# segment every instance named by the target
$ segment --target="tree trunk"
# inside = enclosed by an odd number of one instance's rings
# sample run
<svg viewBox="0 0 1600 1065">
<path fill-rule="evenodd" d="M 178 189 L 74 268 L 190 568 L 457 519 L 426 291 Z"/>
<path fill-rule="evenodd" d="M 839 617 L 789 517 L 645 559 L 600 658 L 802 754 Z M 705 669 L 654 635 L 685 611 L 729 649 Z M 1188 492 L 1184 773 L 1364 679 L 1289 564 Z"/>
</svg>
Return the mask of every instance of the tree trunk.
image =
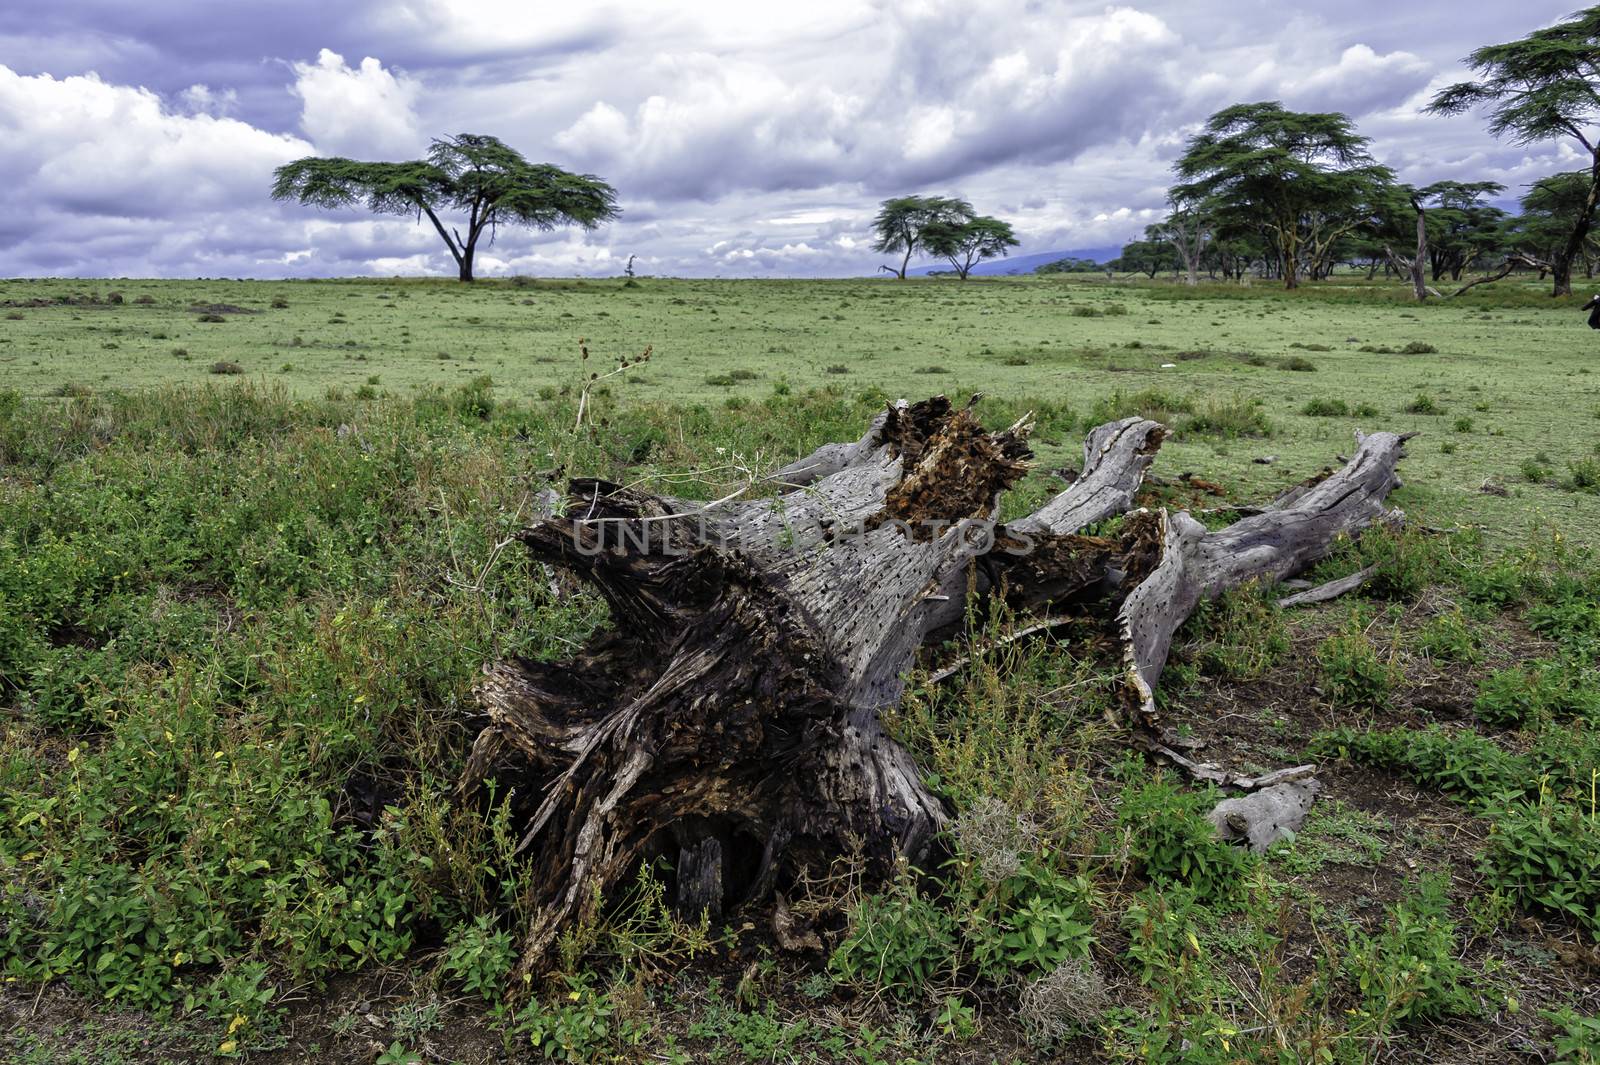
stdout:
<svg viewBox="0 0 1600 1065">
<path fill-rule="evenodd" d="M 1338 539 L 1384 518 L 1402 438 L 1387 432 L 1365 437 L 1347 467 L 1295 488 L 1247 519 L 1211 534 L 1185 513 L 1132 511 L 1115 537 L 1084 536 L 1083 527 L 1129 510 L 1166 432 L 1159 424 L 1133 417 L 1093 429 L 1085 443 L 1083 472 L 1047 504 L 1016 522 L 996 523 L 1000 496 L 1028 470 L 1028 419 L 998 433 L 984 431 L 971 412 L 938 398 L 885 410 L 856 443 L 827 445 L 768 478 L 776 497 L 701 506 L 588 479 L 570 483 L 567 507 L 518 535 L 535 559 L 571 570 L 607 600 L 614 626 L 559 665 L 515 659 L 487 664 L 476 694 L 489 721 L 476 740 L 460 785 L 465 796 L 491 777 L 520 797 L 534 913 L 512 988 L 545 968 L 560 933 L 584 919 L 643 862 L 666 859 L 669 885 L 681 910 L 719 912 L 765 901 L 807 872 L 825 871 L 839 856 L 856 856 L 869 879 L 885 876 L 898 859 L 925 860 L 948 816 L 907 751 L 880 729 L 878 713 L 896 703 L 917 653 L 962 630 L 969 588 L 981 601 L 1001 593 L 1015 610 L 1066 611 L 1102 620 L 1120 640 L 1126 664 L 1124 703 L 1146 747 L 1211 780 L 1253 784 L 1216 766 L 1198 766 L 1160 745 L 1153 696 L 1174 633 L 1198 603 L 1251 579 L 1281 580 L 1326 554 Z"/>
<path fill-rule="evenodd" d="M 459 281 L 470 283 L 475 281 L 473 267 L 475 249 L 469 246 L 459 258 Z"/>
<path fill-rule="evenodd" d="M 1594 213 L 1600 201 L 1600 150 L 1593 152 L 1590 173 L 1590 182 L 1584 206 L 1564 247 L 1555 257 L 1552 265 L 1553 285 L 1552 296 L 1570 295 L 1572 264 L 1581 251 L 1592 225 Z"/>
</svg>

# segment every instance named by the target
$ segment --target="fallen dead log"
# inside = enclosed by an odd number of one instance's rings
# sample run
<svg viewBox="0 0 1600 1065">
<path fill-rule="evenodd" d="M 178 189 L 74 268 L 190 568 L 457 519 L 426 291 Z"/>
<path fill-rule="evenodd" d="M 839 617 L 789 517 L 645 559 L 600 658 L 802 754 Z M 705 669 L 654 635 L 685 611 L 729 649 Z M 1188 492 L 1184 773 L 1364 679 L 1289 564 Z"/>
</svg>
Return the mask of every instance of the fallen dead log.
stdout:
<svg viewBox="0 0 1600 1065">
<path fill-rule="evenodd" d="M 1367 566 L 1347 576 L 1328 581 L 1322 584 L 1279 599 L 1276 604 L 1280 609 L 1284 609 L 1330 601 L 1357 589 L 1369 579 L 1376 570 L 1376 566 Z"/>
<path fill-rule="evenodd" d="M 524 529 L 517 538 L 536 560 L 575 574 L 608 601 L 613 626 L 559 665 L 518 659 L 489 663 L 476 691 L 488 719 L 470 754 L 460 788 L 468 796 L 489 776 L 519 797 L 533 913 L 516 978 L 542 970 L 561 932 L 588 916 L 639 863 L 666 857 L 676 904 L 690 913 L 764 901 L 843 854 L 859 854 L 869 876 L 887 874 L 897 858 L 924 858 L 948 816 L 908 752 L 882 731 L 877 714 L 900 699 L 905 674 L 922 648 L 936 645 L 963 616 L 969 591 L 1024 609 L 1114 621 L 1126 648 L 1126 706 L 1140 735 L 1155 736 L 1154 690 L 1174 633 L 1199 602 L 1252 579 L 1282 579 L 1328 553 L 1337 538 L 1385 517 L 1402 438 L 1389 432 L 1365 437 L 1351 462 L 1214 534 L 1186 514 L 1129 510 L 1166 431 L 1157 423 L 1131 417 L 1090 431 L 1079 478 L 1037 511 L 1010 523 L 995 522 L 1001 496 L 1028 471 L 1028 419 L 999 432 L 986 431 L 967 407 L 937 398 L 884 411 L 858 442 L 826 447 L 774 475 L 777 496 L 696 506 L 594 480 L 572 481 L 565 510 Z M 1153 741 L 1147 745 L 1210 779 L 1246 780 L 1189 761 Z M 1119 514 L 1126 515 L 1113 535 L 1087 536 L 1082 530 Z"/>
</svg>

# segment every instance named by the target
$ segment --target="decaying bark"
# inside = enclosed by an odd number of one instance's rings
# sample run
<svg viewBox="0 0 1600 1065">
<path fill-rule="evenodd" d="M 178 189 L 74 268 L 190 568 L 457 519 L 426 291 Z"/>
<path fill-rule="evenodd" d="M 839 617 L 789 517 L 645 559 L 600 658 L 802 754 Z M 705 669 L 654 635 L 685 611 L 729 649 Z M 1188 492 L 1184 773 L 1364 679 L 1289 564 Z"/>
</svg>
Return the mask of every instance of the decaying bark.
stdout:
<svg viewBox="0 0 1600 1065">
<path fill-rule="evenodd" d="M 772 475 L 774 497 L 696 506 L 589 479 L 570 484 L 565 509 L 523 530 L 519 538 L 533 557 L 588 582 L 609 604 L 613 626 L 559 665 L 516 659 L 488 664 L 477 694 L 489 720 L 475 744 L 461 786 L 466 795 L 491 776 L 521 796 L 534 914 L 517 977 L 543 968 L 561 932 L 593 911 L 639 862 L 667 858 L 677 906 L 716 912 L 781 891 L 804 870 L 822 870 L 840 854 L 858 854 L 871 874 L 884 874 L 897 857 L 924 858 L 947 816 L 908 752 L 881 730 L 877 714 L 900 699 L 905 675 L 921 649 L 935 646 L 962 621 L 969 590 L 1046 616 L 1077 612 L 1115 622 L 1126 649 L 1126 704 L 1139 734 L 1155 737 L 1153 693 L 1174 633 L 1199 602 L 1252 579 L 1282 579 L 1329 552 L 1337 537 L 1384 518 L 1403 438 L 1387 432 L 1366 436 L 1349 464 L 1213 534 L 1186 514 L 1133 510 L 1136 494 L 1167 430 L 1136 417 L 1099 426 L 1086 439 L 1083 470 L 1063 492 L 1023 519 L 997 524 L 1001 495 L 1027 472 L 1029 421 L 990 433 L 965 409 L 938 398 L 883 411 L 858 442 L 828 446 Z M 1187 760 L 1151 738 L 1146 745 L 1210 779 L 1261 785 Z M 1086 528 L 1126 514 L 1114 535 L 1086 535 Z"/>
</svg>

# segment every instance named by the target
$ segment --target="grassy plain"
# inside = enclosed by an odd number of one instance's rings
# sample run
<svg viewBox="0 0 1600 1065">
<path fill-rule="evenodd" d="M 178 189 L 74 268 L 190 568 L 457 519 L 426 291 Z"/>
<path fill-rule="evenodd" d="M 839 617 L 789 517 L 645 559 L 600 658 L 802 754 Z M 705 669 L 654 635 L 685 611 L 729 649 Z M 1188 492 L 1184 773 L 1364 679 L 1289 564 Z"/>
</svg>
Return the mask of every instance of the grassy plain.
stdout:
<svg viewBox="0 0 1600 1065">
<path fill-rule="evenodd" d="M 617 282 L 0 282 L 0 1060 L 25 1062 L 718 1061 L 1496 1062 L 1521 1059 L 1591 1065 L 1600 1051 L 1600 830 L 1593 791 L 1600 766 L 1600 504 L 1593 341 L 1574 306 L 1516 286 L 1424 308 L 1362 283 L 1279 292 L 1072 281 L 747 282 Z M 1099 631 L 984 651 L 1015 619 L 987 620 L 970 667 L 940 686 L 916 678 L 889 723 L 959 816 L 948 865 L 866 892 L 846 876 L 790 900 L 817 909 L 822 951 L 777 950 L 764 912 L 703 926 L 661 907 L 656 878 L 565 943 L 556 974 L 513 1010 L 499 998 L 528 902 L 504 814 L 459 805 L 450 794 L 480 720 L 470 693 L 481 662 L 506 653 L 557 658 L 604 620 L 603 606 L 495 547 L 557 468 L 706 498 L 826 440 L 853 438 L 887 397 L 982 391 L 986 425 L 1036 413 L 1039 464 L 1010 507 L 1051 493 L 1089 424 L 1142 409 L 1177 429 L 1153 469 L 1217 482 L 1230 501 L 1255 502 L 1335 461 L 1356 428 L 1418 429 L 1395 501 L 1425 525 L 1481 531 L 1374 533 L 1318 566 L 1315 579 L 1377 566 L 1362 593 L 1302 612 L 1277 609 L 1275 589 L 1244 589 L 1202 609 L 1182 631 L 1161 688 L 1167 720 L 1203 754 L 1249 770 L 1317 760 L 1324 794 L 1298 838 L 1259 859 L 1218 843 L 1201 817 L 1215 797 L 1142 762 L 1112 715 L 1116 661 Z M 573 431 L 579 381 L 649 344 L 651 361 L 597 386 L 593 422 Z M 1148 504 L 1215 506 L 1217 497 L 1177 482 L 1152 489 Z"/>
<path fill-rule="evenodd" d="M 1508 540 L 1539 524 L 1561 525 L 1577 538 L 1600 535 L 1597 501 L 1559 488 L 1600 459 L 1600 335 L 1585 328 L 1573 300 L 1551 301 L 1534 282 L 1475 289 L 1461 300 L 1414 305 L 1398 286 L 1349 282 L 1284 293 L 1273 287 L 1139 285 L 1091 280 L 857 281 L 644 281 L 629 289 L 617 280 L 458 283 L 410 280 L 283 282 L 0 281 L 0 385 L 31 396 L 215 382 L 218 362 L 302 397 L 414 394 L 490 376 L 497 396 L 516 401 L 548 401 L 580 379 L 579 341 L 588 338 L 592 367 L 652 347 L 652 361 L 627 376 L 629 401 L 711 405 L 830 384 L 850 396 L 872 389 L 899 396 L 981 391 L 1010 399 L 1038 399 L 1083 415 L 1119 395 L 1151 410 L 1165 397 L 1196 406 L 1257 400 L 1274 434 L 1266 441 L 1180 434 L 1168 447 L 1172 463 L 1260 495 L 1295 482 L 1348 450 L 1355 428 L 1420 430 L 1408 464 L 1407 503 L 1431 522 L 1477 521 Z M 1075 460 L 1076 437 L 1046 433 L 1038 443 L 1046 466 Z M 1301 413 L 1316 399 L 1353 413 L 1314 417 Z M 256 312 L 199 317 L 213 304 Z M 1506 498 L 1479 492 L 1485 480 L 1507 487 Z M 1429 345 L 1433 352 L 1404 355 L 1407 345 Z M 1280 460 L 1268 467 L 1250 461 L 1270 453 Z"/>
</svg>

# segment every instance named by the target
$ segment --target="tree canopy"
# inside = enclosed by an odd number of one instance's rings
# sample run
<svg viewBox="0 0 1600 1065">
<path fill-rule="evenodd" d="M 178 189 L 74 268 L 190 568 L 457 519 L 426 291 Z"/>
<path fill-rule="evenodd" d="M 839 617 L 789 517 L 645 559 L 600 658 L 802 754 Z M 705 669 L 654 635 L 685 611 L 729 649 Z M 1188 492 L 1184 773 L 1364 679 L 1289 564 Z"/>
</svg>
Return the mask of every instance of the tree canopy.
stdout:
<svg viewBox="0 0 1600 1065">
<path fill-rule="evenodd" d="M 400 162 L 367 162 L 335 157 L 306 157 L 276 168 L 271 196 L 325 209 L 343 209 L 360 205 L 375 213 L 427 216 L 455 260 L 461 281 L 472 281 L 474 258 L 481 238 L 487 233 L 491 244 L 501 224 L 547 230 L 571 224 L 590 230 L 620 214 L 614 189 L 595 176 L 574 174 L 554 165 L 532 163 L 496 137 L 479 134 L 462 134 L 434 140 L 425 159 Z M 466 231 L 447 225 L 441 215 L 465 215 Z"/>
<path fill-rule="evenodd" d="M 879 253 L 902 253 L 902 259 L 898 269 L 891 269 L 900 280 L 905 280 L 909 263 L 914 254 L 925 250 L 925 233 L 930 226 L 958 225 L 973 219 L 975 215 L 972 205 L 965 200 L 949 197 L 913 195 L 888 199 L 882 202 L 873 222 L 875 237 L 873 250 Z"/>
<path fill-rule="evenodd" d="M 1535 31 L 1516 41 L 1477 48 L 1466 61 L 1479 78 L 1449 86 L 1436 93 L 1426 111 L 1449 116 L 1482 107 L 1487 111 L 1489 133 L 1525 144 L 1570 138 L 1580 145 L 1589 159 L 1583 209 L 1573 212 L 1572 227 L 1551 257 L 1555 295 L 1570 294 L 1572 262 L 1584 247 L 1600 192 L 1600 136 L 1595 135 L 1600 119 L 1600 5 L 1582 10 L 1559 24 Z"/>
<path fill-rule="evenodd" d="M 976 216 L 961 221 L 938 221 L 925 226 L 922 232 L 923 243 L 929 253 L 945 258 L 951 265 L 960 280 L 966 280 L 974 266 L 985 260 L 1006 255 L 1009 249 L 1020 243 L 1010 224 L 990 216 Z"/>
<path fill-rule="evenodd" d="M 1171 190 L 1175 202 L 1203 205 L 1227 229 L 1258 229 L 1280 261 L 1287 288 L 1296 288 L 1303 268 L 1315 270 L 1328 261 L 1335 244 L 1370 217 L 1370 205 L 1392 179 L 1392 172 L 1373 161 L 1368 151 L 1369 139 L 1357 134 L 1349 118 L 1341 113 L 1293 113 L 1274 101 L 1233 105 L 1212 115 L 1200 133 L 1191 138 L 1174 168 L 1182 182 Z"/>
</svg>

